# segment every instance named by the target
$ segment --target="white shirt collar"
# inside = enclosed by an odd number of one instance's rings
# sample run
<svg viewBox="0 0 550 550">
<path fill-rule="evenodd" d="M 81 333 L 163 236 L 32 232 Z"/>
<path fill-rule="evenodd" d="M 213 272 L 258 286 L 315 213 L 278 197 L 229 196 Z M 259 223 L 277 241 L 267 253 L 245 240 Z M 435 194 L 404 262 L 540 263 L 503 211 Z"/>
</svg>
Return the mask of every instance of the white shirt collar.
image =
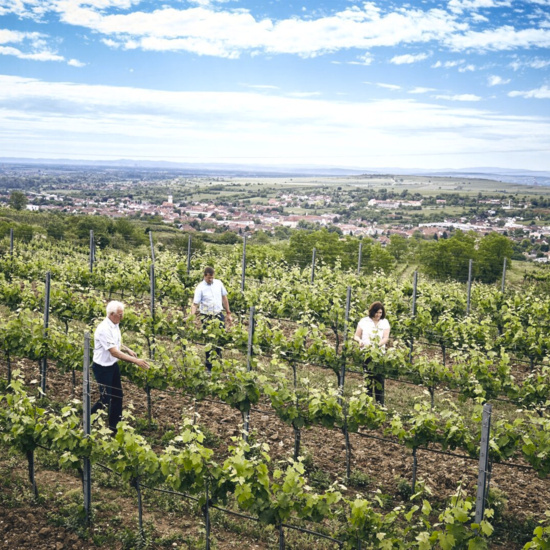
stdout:
<svg viewBox="0 0 550 550">
<path fill-rule="evenodd" d="M 113 323 L 109 317 L 107 315 L 106 319 L 108 323 L 108 325 L 112 328 L 117 328 L 118 326 L 117 324 Z"/>
</svg>

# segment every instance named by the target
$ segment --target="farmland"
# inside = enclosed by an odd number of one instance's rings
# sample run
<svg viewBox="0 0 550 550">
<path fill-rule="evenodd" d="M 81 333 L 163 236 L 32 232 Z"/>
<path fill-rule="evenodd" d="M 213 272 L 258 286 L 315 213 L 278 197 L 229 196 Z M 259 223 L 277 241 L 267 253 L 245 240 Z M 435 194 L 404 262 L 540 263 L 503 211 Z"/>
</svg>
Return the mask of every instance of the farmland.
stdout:
<svg viewBox="0 0 550 550">
<path fill-rule="evenodd" d="M 303 548 L 402 545 L 406 547 L 446 547 L 452 537 L 487 547 L 519 548 L 532 539 L 537 522 L 543 520 L 548 498 L 547 474 L 550 470 L 546 409 L 548 396 L 547 331 L 550 304 L 544 291 L 545 283 L 479 284 L 437 283 L 420 276 L 416 284 L 405 270 L 386 275 L 318 263 L 304 269 L 252 252 L 243 274 L 242 247 L 206 250 L 189 257 L 157 248 L 139 256 L 100 250 L 91 264 L 87 250 L 39 241 L 4 243 L 1 281 L 3 374 L 2 424 L 4 431 L 1 468 L 8 473 L 4 506 L 45 506 L 50 522 L 79 535 L 68 547 L 101 542 L 115 547 L 166 546 L 230 548 L 242 535 L 259 548 L 273 548 L 286 539 L 289 545 Z M 109 298 L 121 299 L 128 305 L 122 327 L 126 342 L 152 361 L 148 371 L 124 367 L 127 409 L 134 408 L 114 439 L 97 427 L 87 439 L 81 431 L 84 333 L 93 331 Z M 229 331 L 213 328 L 206 332 L 188 316 L 189 299 L 205 264 L 212 264 L 228 289 L 235 322 Z M 393 333 L 388 353 L 362 352 L 350 340 L 358 320 L 375 298 L 384 301 Z M 481 532 L 473 527 L 481 434 L 481 409 L 486 402 L 493 406 L 489 451 L 488 513 Z M 92 460 L 92 531 L 83 523 L 78 471 L 84 457 Z M 375 368 L 386 375 L 385 407 L 374 404 L 364 383 L 362 365 L 370 353 Z M 209 377 L 202 364 L 205 346 L 222 345 L 224 354 Z M 102 507 L 110 505 L 128 540 L 117 539 Z M 36 461 L 35 494 L 24 473 L 31 456 Z M 205 503 L 253 518 L 238 521 L 215 508 L 205 516 Z M 48 271 L 50 278 L 48 331 L 43 330 Z M 295 526 L 318 534 L 299 534 Z M 189 529 L 177 530 L 182 517 Z M 143 492 L 141 515 L 136 503 Z M 46 496 L 53 483 L 57 494 Z"/>
</svg>

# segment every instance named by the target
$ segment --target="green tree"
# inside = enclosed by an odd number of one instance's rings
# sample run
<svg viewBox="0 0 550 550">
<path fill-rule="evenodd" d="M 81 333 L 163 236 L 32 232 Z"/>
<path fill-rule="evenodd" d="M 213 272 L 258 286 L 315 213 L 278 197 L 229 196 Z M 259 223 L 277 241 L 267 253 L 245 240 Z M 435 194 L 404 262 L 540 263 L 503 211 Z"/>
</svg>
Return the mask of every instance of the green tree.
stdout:
<svg viewBox="0 0 550 550">
<path fill-rule="evenodd" d="M 18 211 L 19 211 L 25 208 L 28 202 L 26 195 L 21 191 L 12 191 L 10 195 L 9 202 L 9 206 Z"/>
<path fill-rule="evenodd" d="M 469 261 L 471 259 L 475 260 L 476 253 L 475 248 L 475 236 L 469 233 L 467 234 L 459 230 L 450 238 L 427 242 L 422 248 L 420 255 L 420 261 L 426 273 L 432 277 L 443 280 L 449 278 L 461 281 L 467 281 Z"/>
<path fill-rule="evenodd" d="M 474 272 L 483 283 L 492 283 L 498 280 L 502 273 L 504 259 L 507 258 L 507 268 L 511 266 L 510 261 L 514 252 L 513 244 L 511 240 L 495 232 L 492 232 L 483 237 L 480 242 L 477 252 L 477 268 Z"/>
<path fill-rule="evenodd" d="M 408 245 L 407 238 L 401 235 L 397 234 L 391 234 L 390 237 L 390 242 L 387 247 L 387 250 L 398 262 L 402 260 L 406 254 L 408 250 Z"/>
</svg>

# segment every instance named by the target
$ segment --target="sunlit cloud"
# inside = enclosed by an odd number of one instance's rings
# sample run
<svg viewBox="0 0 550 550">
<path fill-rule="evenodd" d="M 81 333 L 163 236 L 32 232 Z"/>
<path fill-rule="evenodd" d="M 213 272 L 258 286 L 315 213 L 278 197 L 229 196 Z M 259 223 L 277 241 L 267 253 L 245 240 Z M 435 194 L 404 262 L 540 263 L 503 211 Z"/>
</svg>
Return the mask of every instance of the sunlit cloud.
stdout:
<svg viewBox="0 0 550 550">
<path fill-rule="evenodd" d="M 424 53 L 413 55 L 407 54 L 395 56 L 390 59 L 390 63 L 398 65 L 405 64 L 412 64 L 427 59 L 430 55 Z"/>
<path fill-rule="evenodd" d="M 503 51 L 534 47 L 539 48 L 550 46 L 550 29 L 536 28 L 518 30 L 509 25 L 493 29 L 489 29 L 482 31 L 470 31 L 460 34 L 454 34 L 449 36 L 445 39 L 445 43 L 454 51 L 472 50 L 483 51 Z"/>
<path fill-rule="evenodd" d="M 516 60 L 510 63 L 510 67 L 515 71 L 525 68 L 542 69 L 546 68 L 550 66 L 550 59 L 534 58 L 532 59 L 520 60 Z"/>
<path fill-rule="evenodd" d="M 24 60 L 44 62 L 64 62 L 65 58 L 54 50 L 48 44 L 50 37 L 44 34 L 36 32 L 27 32 L 15 31 L 7 29 L 0 29 L 0 55 L 13 56 L 19 59 Z M 75 59 L 66 62 L 74 66 L 80 62 Z"/>
<path fill-rule="evenodd" d="M 508 93 L 508 97 L 522 97 L 528 99 L 532 98 L 537 99 L 550 99 L 550 88 L 546 85 L 544 85 L 539 88 L 527 91 L 512 91 Z"/>
<path fill-rule="evenodd" d="M 475 11 L 475 10 L 492 8 L 507 7 L 511 6 L 511 2 L 507 0 L 450 0 L 448 4 L 449 9 L 453 12 L 461 14 L 465 11 Z"/>
<path fill-rule="evenodd" d="M 104 43 L 111 46 L 152 51 L 186 51 L 202 55 L 236 58 L 246 52 L 287 53 L 309 57 L 351 48 L 367 50 L 374 47 L 442 41 L 451 33 L 467 31 L 468 25 L 455 19 L 453 15 L 439 9 L 426 10 L 406 9 L 385 13 L 372 3 L 366 3 L 361 7 L 353 6 L 333 14 L 315 18 L 257 19 L 246 9 L 221 10 L 212 6 L 212 2 L 202 1 L 186 9 L 180 9 L 164 6 L 151 12 L 135 11 L 128 13 L 108 13 L 106 8 L 128 9 L 139 2 L 132 0 L 99 0 L 88 2 L 72 0 L 51 0 L 44 5 L 57 14 L 63 23 L 90 29 L 103 35 Z M 32 8 L 27 2 L 27 10 Z"/>
<path fill-rule="evenodd" d="M 387 89 L 390 90 L 400 90 L 401 88 L 401 86 L 393 84 L 383 83 L 375 83 L 375 85 L 381 88 Z"/>
<path fill-rule="evenodd" d="M 481 100 L 481 97 L 474 94 L 457 94 L 455 95 L 438 95 L 434 96 L 435 99 L 439 99 L 451 101 L 466 102 L 476 102 Z"/>
<path fill-rule="evenodd" d="M 436 91 L 434 88 L 422 87 L 416 87 L 408 91 L 409 94 L 423 94 L 431 92 Z"/>
<path fill-rule="evenodd" d="M 505 79 L 500 76 L 496 75 L 489 75 L 487 84 L 491 87 L 493 86 L 502 85 L 506 84 L 510 82 L 510 79 Z"/>
<path fill-rule="evenodd" d="M 86 66 L 86 63 L 80 61 L 76 59 L 71 59 L 67 61 L 67 64 L 74 67 L 81 68 Z"/>
</svg>

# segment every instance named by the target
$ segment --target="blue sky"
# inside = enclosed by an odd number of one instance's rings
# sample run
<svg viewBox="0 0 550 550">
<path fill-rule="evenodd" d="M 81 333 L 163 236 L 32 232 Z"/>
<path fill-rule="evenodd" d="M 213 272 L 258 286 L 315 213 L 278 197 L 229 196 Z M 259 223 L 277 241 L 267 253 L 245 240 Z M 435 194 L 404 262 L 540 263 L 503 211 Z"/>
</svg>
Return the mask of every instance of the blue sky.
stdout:
<svg viewBox="0 0 550 550">
<path fill-rule="evenodd" d="M 0 0 L 0 157 L 169 160 L 187 162 L 356 167 L 445 168 L 492 167 L 550 170 L 550 0 L 466 0 L 394 2 L 312 1 L 170 0 L 159 2 L 132 0 Z"/>
</svg>

